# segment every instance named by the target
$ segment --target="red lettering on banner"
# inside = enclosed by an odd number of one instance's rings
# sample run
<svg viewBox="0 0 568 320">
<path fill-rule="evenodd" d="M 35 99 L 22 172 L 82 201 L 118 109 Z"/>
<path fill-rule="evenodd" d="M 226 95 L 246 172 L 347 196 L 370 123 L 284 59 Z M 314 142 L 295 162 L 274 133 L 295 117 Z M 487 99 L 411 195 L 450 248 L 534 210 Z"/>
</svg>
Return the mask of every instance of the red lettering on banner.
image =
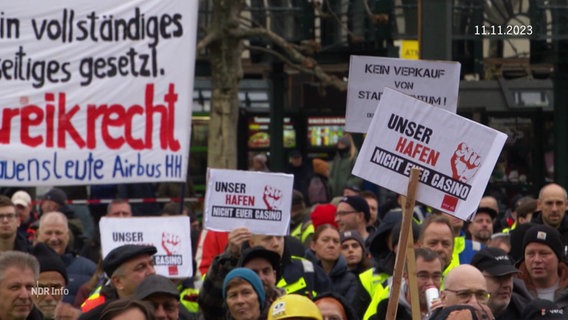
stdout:
<svg viewBox="0 0 568 320">
<path fill-rule="evenodd" d="M 226 204 L 229 205 L 235 205 L 250 206 L 254 206 L 255 202 L 255 198 L 254 196 L 242 195 L 235 195 L 227 194 L 226 197 Z"/>
<path fill-rule="evenodd" d="M 435 166 L 439 157 L 440 152 L 435 150 L 416 142 L 410 141 L 404 137 L 400 137 L 396 145 L 395 150 L 412 158 L 418 158 L 419 161 Z"/>
<path fill-rule="evenodd" d="M 0 144 L 20 143 L 28 146 L 37 147 L 42 145 L 49 148 L 56 146 L 60 148 L 65 148 L 72 144 L 80 148 L 94 149 L 101 144 L 110 149 L 119 149 L 125 145 L 135 150 L 153 149 L 154 120 L 155 116 L 159 116 L 158 132 L 159 148 L 163 150 L 178 151 L 181 147 L 179 140 L 174 135 L 175 108 L 178 97 L 174 84 L 169 84 L 168 91 L 163 97 L 163 103 L 154 103 L 154 84 L 147 84 L 145 89 L 143 106 L 136 104 L 129 106 L 118 104 L 88 104 L 84 108 L 79 104 L 67 107 L 66 92 L 45 94 L 45 107 L 34 105 L 27 105 L 21 108 L 3 108 L 1 114 Z M 145 122 L 144 131 L 136 137 L 133 129 L 134 123 Z M 11 141 L 12 128 L 19 128 L 20 141 Z M 86 109 L 85 123 L 80 123 L 76 116 L 83 108 Z M 43 134 L 32 134 L 37 127 L 42 128 Z"/>
</svg>

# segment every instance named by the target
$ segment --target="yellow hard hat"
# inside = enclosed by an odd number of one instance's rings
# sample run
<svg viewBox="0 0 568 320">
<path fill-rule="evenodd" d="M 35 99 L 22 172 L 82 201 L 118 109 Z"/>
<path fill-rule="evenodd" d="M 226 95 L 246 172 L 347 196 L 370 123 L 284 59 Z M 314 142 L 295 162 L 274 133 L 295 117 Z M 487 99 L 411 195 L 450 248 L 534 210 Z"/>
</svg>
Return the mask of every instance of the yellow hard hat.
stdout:
<svg viewBox="0 0 568 320">
<path fill-rule="evenodd" d="M 288 294 L 280 297 L 273 302 L 268 312 L 268 320 L 276 320 L 293 318 L 298 317 L 305 319 L 323 320 L 322 315 L 316 304 L 306 297 L 298 294 Z"/>
</svg>

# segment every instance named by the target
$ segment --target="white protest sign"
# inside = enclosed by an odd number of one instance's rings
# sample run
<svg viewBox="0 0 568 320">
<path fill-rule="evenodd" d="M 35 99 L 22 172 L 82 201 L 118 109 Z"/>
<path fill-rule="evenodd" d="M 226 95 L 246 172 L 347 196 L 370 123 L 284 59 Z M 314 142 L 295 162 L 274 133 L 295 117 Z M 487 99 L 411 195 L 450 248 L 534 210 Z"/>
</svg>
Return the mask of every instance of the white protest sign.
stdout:
<svg viewBox="0 0 568 320">
<path fill-rule="evenodd" d="M 505 134 L 445 110 L 430 105 L 386 87 L 383 96 L 377 109 L 353 170 L 354 174 L 400 194 L 406 194 L 410 169 L 415 166 L 421 170 L 416 200 L 434 208 L 451 214 L 465 220 L 476 210 L 502 148 L 507 138 Z"/>
<path fill-rule="evenodd" d="M 198 0 L 49 0 L 0 0 L 2 11 L 0 18 L 0 151 L 0 185 L 21 186 L 91 184 L 131 182 L 185 181 L 188 160 L 198 5 Z"/>
<path fill-rule="evenodd" d="M 293 175 L 280 173 L 245 171 L 208 168 L 207 177 L 207 190 L 205 201 L 204 226 L 208 229 L 218 231 L 230 231 L 237 227 L 246 227 L 253 233 L 271 235 L 288 235 L 293 186 Z"/>
<path fill-rule="evenodd" d="M 346 131 L 353 132 L 366 133 L 382 95 L 384 87 L 388 87 L 401 91 L 425 102 L 442 108 L 455 113 L 457 108 L 457 103 L 460 79 L 460 66 L 459 62 L 442 61 L 412 60 L 380 57 L 360 56 L 352 55 L 350 61 L 346 114 Z"/>
<path fill-rule="evenodd" d="M 157 273 L 171 278 L 182 278 L 191 276 L 193 274 L 192 251 L 190 232 L 190 219 L 186 216 L 171 216 L 167 217 L 144 217 L 116 218 L 102 217 L 99 223 L 101 238 L 101 245 L 103 258 L 113 249 L 125 244 L 148 245 L 152 245 L 157 248 L 157 252 L 154 256 L 155 269 Z"/>
</svg>

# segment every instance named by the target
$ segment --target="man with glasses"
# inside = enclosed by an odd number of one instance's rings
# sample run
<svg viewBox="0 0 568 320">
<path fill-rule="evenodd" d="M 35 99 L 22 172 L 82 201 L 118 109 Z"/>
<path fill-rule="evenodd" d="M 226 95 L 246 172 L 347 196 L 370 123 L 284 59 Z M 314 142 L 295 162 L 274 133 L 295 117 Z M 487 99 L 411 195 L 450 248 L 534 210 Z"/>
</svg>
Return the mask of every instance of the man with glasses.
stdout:
<svg viewBox="0 0 568 320">
<path fill-rule="evenodd" d="M 20 225 L 20 220 L 16 212 L 16 208 L 10 198 L 0 194 L 0 253 L 11 250 L 20 251 L 29 253 L 31 249 L 31 245 L 24 235 L 18 232 L 18 228 Z"/>
<path fill-rule="evenodd" d="M 416 275 L 409 275 L 406 271 L 403 275 L 403 281 L 400 292 L 398 306 L 397 319 L 402 320 L 412 320 L 410 292 L 408 285 L 407 286 L 409 276 L 415 276 L 417 280 L 421 317 L 423 319 L 428 319 L 429 314 L 427 300 L 425 293 L 427 289 L 433 288 L 440 289 L 442 277 L 442 261 L 437 253 L 427 248 L 417 248 L 415 251 L 416 266 L 415 267 Z M 388 279 L 389 285 L 386 291 L 385 289 L 380 297 L 374 297 L 373 300 L 377 299 L 381 300 L 376 309 L 376 314 L 369 318 L 369 309 L 363 319 L 386 319 L 387 310 L 389 301 L 388 297 L 390 293 L 390 285 L 393 277 Z M 371 306 L 374 304 L 371 301 Z"/>
<path fill-rule="evenodd" d="M 491 296 L 487 288 L 487 283 L 482 273 L 472 265 L 465 264 L 457 266 L 447 273 L 444 283 L 444 289 L 441 291 L 440 296 L 443 308 L 439 308 L 434 311 L 430 319 L 437 319 L 436 314 L 440 312 L 445 308 L 460 305 L 468 305 L 477 311 L 478 314 L 482 315 L 484 319 L 493 319 L 492 313 L 487 304 Z"/>
<path fill-rule="evenodd" d="M 515 278 L 519 271 L 514 267 L 513 263 L 504 250 L 497 248 L 485 248 L 476 253 L 472 260 L 471 264 L 480 270 L 485 278 L 488 290 L 491 294 L 488 304 L 496 320 L 515 319 L 520 319 L 523 315 L 523 310 L 527 303 L 531 300 L 521 280 Z M 519 292 L 525 292 L 523 295 Z"/>
<path fill-rule="evenodd" d="M 358 231 L 365 241 L 368 238 L 369 234 L 367 230 L 367 225 L 370 220 L 370 210 L 367 202 L 362 196 L 346 196 L 340 199 L 338 204 L 335 218 L 340 232 L 352 230 Z"/>
</svg>

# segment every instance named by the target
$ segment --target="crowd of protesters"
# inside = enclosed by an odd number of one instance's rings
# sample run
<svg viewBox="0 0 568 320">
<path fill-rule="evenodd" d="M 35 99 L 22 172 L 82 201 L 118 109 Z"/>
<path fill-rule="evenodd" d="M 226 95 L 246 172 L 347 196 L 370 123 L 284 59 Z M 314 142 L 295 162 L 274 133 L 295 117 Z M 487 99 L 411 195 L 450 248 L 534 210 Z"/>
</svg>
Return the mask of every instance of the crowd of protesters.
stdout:
<svg viewBox="0 0 568 320">
<path fill-rule="evenodd" d="M 181 203 L 134 205 L 126 199 L 159 196 L 158 188 L 150 184 L 96 187 L 102 196 L 114 199 L 106 206 L 69 205 L 70 189 L 54 187 L 38 195 L 29 190 L 8 189 L 0 197 L 0 319 L 227 319 L 246 320 L 269 319 L 317 319 L 352 320 L 385 319 L 391 296 L 402 218 L 403 197 L 384 198 L 373 188 L 365 189 L 366 182 L 350 173 L 358 153 L 349 135 L 339 138 L 336 157 L 330 161 L 315 158 L 307 162 L 299 151 L 290 152 L 290 163 L 286 171 L 295 176 L 288 236 L 254 234 L 244 227 L 222 232 L 201 229 L 200 220 L 191 206 Z M 397 319 L 413 319 L 412 307 L 417 305 L 422 319 L 568 319 L 568 197 L 564 186 L 551 183 L 542 187 L 537 194 L 516 195 L 509 204 L 490 195 L 483 197 L 476 212 L 466 222 L 418 203 L 412 213 L 414 259 L 414 273 L 404 270 L 398 295 Z M 158 252 L 155 246 L 121 245 L 102 257 L 98 219 L 102 217 L 158 216 L 184 215 L 190 218 L 195 274 L 188 278 L 172 280 L 156 273 L 152 256 Z M 266 154 L 254 158 L 252 170 L 270 171 Z M 173 186 L 160 186 L 161 192 L 173 192 L 177 198 L 182 190 Z M 412 297 L 410 281 L 416 280 L 418 299 Z"/>
</svg>

